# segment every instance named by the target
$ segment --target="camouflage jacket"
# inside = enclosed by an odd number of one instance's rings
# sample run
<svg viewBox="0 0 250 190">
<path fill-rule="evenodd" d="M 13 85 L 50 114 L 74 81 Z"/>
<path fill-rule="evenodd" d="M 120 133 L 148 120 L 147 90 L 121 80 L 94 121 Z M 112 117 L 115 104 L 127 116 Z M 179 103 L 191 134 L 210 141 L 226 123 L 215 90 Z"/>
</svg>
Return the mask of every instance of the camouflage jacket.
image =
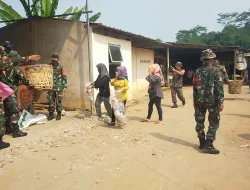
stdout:
<svg viewBox="0 0 250 190">
<path fill-rule="evenodd" d="M 202 67 L 195 71 L 193 78 L 193 95 L 194 105 L 198 106 L 200 105 L 204 105 L 209 106 L 214 105 L 223 104 L 224 100 L 224 91 L 222 77 L 221 73 L 219 69 L 210 65 L 203 65 Z"/>
<path fill-rule="evenodd" d="M 180 75 L 174 72 L 173 73 L 173 77 L 171 83 L 171 87 L 182 87 L 183 85 L 183 75 Z"/>
<path fill-rule="evenodd" d="M 31 87 L 33 87 L 33 85 L 25 78 L 23 73 L 20 68 L 9 67 L 3 70 L 0 70 L 0 81 L 7 85 L 17 94 L 18 88 L 20 82 L 24 85 Z"/>
<path fill-rule="evenodd" d="M 14 65 L 14 66 L 18 66 L 30 64 L 32 62 L 27 58 L 29 58 L 28 56 L 24 57 L 21 57 L 18 53 L 17 51 L 13 50 L 6 56 L 9 57 L 10 57 Z"/>
<path fill-rule="evenodd" d="M 31 61 L 27 58 L 29 58 L 28 56 L 24 57 L 21 57 L 17 51 L 13 50 L 11 50 L 8 54 L 4 51 L 1 52 L 1 58 L 3 58 L 5 56 L 11 59 L 13 63 L 14 66 L 26 65 L 31 63 Z"/>
<path fill-rule="evenodd" d="M 216 65 L 215 67 L 216 67 L 220 70 L 223 80 L 224 81 L 230 80 L 228 78 L 228 76 L 227 72 L 224 66 L 220 65 Z"/>
<path fill-rule="evenodd" d="M 66 74 L 64 70 L 62 65 L 58 64 L 57 66 L 53 66 L 53 91 L 61 91 L 65 88 L 67 88 L 67 79 Z M 52 65 L 51 63 L 50 65 Z"/>
</svg>

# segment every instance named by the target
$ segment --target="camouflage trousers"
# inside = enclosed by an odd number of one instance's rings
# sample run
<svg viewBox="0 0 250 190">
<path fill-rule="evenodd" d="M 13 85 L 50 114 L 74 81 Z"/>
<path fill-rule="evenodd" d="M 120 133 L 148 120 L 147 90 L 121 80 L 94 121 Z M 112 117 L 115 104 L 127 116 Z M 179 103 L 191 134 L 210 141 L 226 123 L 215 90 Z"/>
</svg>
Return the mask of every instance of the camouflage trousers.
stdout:
<svg viewBox="0 0 250 190">
<path fill-rule="evenodd" d="M 62 110 L 62 98 L 63 94 L 61 90 L 60 92 L 51 91 L 49 92 L 48 93 L 49 108 L 48 111 L 51 112 L 55 112 L 55 108 L 57 112 L 61 112 Z"/>
<path fill-rule="evenodd" d="M 4 116 L 2 110 L 0 110 L 0 137 L 4 136 L 6 129 L 4 123 Z"/>
<path fill-rule="evenodd" d="M 205 124 L 204 126 L 206 114 L 207 110 L 209 113 L 208 118 L 209 124 L 207 133 L 206 138 L 211 140 L 215 140 L 216 136 L 216 131 L 218 130 L 220 121 L 220 114 L 219 110 L 218 105 L 214 105 L 212 106 L 197 106 L 195 109 L 196 130 L 197 133 L 199 138 L 204 138 L 205 136 L 205 131 L 204 133 Z"/>
<path fill-rule="evenodd" d="M 176 93 L 178 97 L 182 102 L 186 100 L 185 99 L 183 95 L 182 87 L 171 87 L 171 91 L 172 101 L 175 105 L 177 102 Z"/>
<path fill-rule="evenodd" d="M 3 101 L 4 109 L 5 124 L 6 128 L 11 126 L 19 128 L 18 125 L 11 125 L 17 123 L 20 117 L 19 112 L 20 111 L 19 109 L 18 100 L 16 96 L 17 95 L 14 95 L 10 96 Z"/>
</svg>

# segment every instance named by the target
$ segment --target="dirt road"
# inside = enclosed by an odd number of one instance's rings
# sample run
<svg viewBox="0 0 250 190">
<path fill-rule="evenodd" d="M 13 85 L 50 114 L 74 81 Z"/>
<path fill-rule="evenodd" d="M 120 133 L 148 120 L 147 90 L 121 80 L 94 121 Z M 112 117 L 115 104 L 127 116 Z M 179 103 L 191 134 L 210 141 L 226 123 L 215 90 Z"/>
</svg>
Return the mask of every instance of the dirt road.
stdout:
<svg viewBox="0 0 250 190">
<path fill-rule="evenodd" d="M 193 114 L 191 88 L 185 88 L 184 93 L 187 99 L 187 105 L 174 110 L 170 108 L 171 104 L 170 93 L 166 91 L 163 103 L 164 121 L 162 125 L 156 125 L 152 123 L 140 123 L 139 120 L 146 115 L 148 98 L 142 98 L 139 103 L 128 108 L 127 113 L 129 124 L 122 129 L 108 127 L 93 119 L 85 118 L 82 113 L 76 113 L 60 122 L 52 121 L 45 125 L 33 126 L 28 130 L 29 136 L 21 139 L 4 138 L 12 144 L 10 149 L 0 151 L 0 189 L 11 190 L 89 190 L 153 190 L 184 189 L 197 190 L 202 189 L 236 190 L 250 190 L 250 182 L 250 106 L 248 89 L 244 87 L 243 94 L 236 96 L 226 95 L 225 109 L 222 115 L 221 126 L 218 132 L 215 147 L 222 151 L 220 155 L 201 154 L 198 149 L 198 141 L 194 127 L 195 125 Z M 156 109 L 153 119 L 157 119 Z"/>
</svg>

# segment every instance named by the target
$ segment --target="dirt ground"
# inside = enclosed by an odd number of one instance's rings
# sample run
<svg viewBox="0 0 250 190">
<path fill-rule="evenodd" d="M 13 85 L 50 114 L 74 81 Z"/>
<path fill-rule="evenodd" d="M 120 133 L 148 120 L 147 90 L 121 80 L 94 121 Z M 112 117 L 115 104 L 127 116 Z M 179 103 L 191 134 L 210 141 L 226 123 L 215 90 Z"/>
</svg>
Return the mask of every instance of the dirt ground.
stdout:
<svg viewBox="0 0 250 190">
<path fill-rule="evenodd" d="M 70 117 L 64 117 L 62 121 L 52 121 L 42 125 L 30 127 L 27 131 L 29 135 L 25 138 L 13 139 L 7 135 L 4 140 L 11 142 L 11 148 L 0 151 L 0 189 L 11 190 L 89 190 L 167 190 L 171 189 L 206 190 L 218 189 L 223 190 L 250 190 L 250 184 L 250 101 L 250 95 L 246 86 L 241 95 L 230 95 L 226 94 L 225 109 L 222 114 L 221 126 L 218 132 L 215 147 L 222 151 L 220 155 L 210 155 L 199 152 L 195 128 L 194 113 L 192 105 L 192 89 L 187 87 L 183 90 L 187 100 L 187 105 L 174 110 L 170 108 L 171 104 L 170 92 L 165 92 L 165 97 L 163 101 L 164 121 L 162 125 L 156 125 L 152 123 L 140 123 L 139 121 L 142 117 L 146 116 L 148 97 L 144 96 L 135 104 L 130 106 L 127 110 L 128 123 L 123 129 L 108 127 L 94 118 L 89 118 L 80 112 L 72 113 Z M 157 114 L 155 109 L 153 119 L 157 121 Z"/>
</svg>

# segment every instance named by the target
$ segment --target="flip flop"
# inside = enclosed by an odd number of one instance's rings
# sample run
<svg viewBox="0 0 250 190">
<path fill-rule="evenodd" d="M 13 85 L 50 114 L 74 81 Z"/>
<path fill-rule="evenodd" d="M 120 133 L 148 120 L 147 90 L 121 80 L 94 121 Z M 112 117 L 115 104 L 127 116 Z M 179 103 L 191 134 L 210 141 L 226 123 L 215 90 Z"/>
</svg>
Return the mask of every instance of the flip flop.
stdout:
<svg viewBox="0 0 250 190">
<path fill-rule="evenodd" d="M 150 120 L 149 119 L 145 119 L 145 118 L 140 121 L 142 122 L 150 122 Z"/>
<path fill-rule="evenodd" d="M 153 124 L 161 124 L 162 121 L 157 121 Z"/>
</svg>

